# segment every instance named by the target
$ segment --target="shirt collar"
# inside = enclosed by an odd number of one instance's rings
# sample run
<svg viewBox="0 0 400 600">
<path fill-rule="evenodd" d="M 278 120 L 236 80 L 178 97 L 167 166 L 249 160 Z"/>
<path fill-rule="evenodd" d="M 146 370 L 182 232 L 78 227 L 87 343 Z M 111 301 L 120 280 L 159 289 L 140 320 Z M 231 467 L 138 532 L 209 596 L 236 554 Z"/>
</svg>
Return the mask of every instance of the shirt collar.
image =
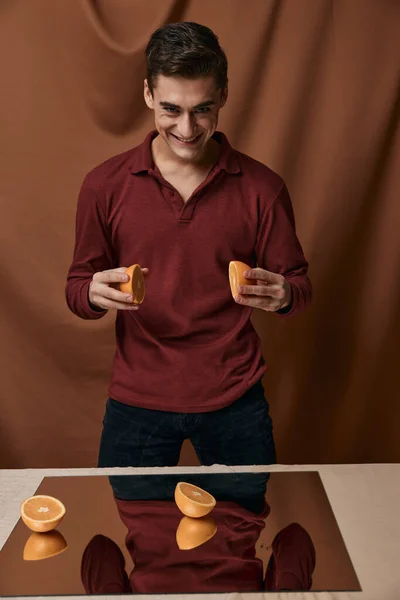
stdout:
<svg viewBox="0 0 400 600">
<path fill-rule="evenodd" d="M 131 162 L 130 169 L 133 174 L 138 174 L 142 172 L 148 172 L 154 169 L 155 165 L 152 157 L 151 148 L 151 144 L 153 140 L 159 133 L 155 130 L 149 133 L 141 144 L 135 148 Z M 213 137 L 221 146 L 220 154 L 218 162 L 218 168 L 232 174 L 240 173 L 240 167 L 236 151 L 231 146 L 227 138 L 222 132 L 216 131 L 213 136 Z"/>
</svg>

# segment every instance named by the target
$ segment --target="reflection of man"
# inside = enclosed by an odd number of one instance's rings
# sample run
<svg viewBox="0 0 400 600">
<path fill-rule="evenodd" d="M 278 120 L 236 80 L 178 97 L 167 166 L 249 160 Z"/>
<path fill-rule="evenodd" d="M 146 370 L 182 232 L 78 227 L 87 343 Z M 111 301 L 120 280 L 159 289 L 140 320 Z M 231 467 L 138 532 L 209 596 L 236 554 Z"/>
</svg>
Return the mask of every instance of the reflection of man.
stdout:
<svg viewBox="0 0 400 600">
<path fill-rule="evenodd" d="M 117 309 L 116 337 L 117 343 L 98 466 L 171 466 L 177 464 L 183 440 L 190 438 L 202 464 L 270 464 L 276 462 L 271 421 L 261 382 L 265 370 L 260 341 L 250 321 L 252 308 L 289 315 L 303 309 L 310 301 L 311 287 L 307 274 L 308 266 L 296 234 L 292 205 L 284 181 L 264 165 L 234 150 L 224 135 L 216 130 L 220 111 L 227 99 L 227 59 L 212 30 L 193 23 L 168 24 L 151 37 L 147 50 L 147 76 L 144 93 L 147 106 L 154 112 L 156 130 L 139 146 L 110 159 L 90 172 L 82 185 L 77 208 L 76 244 L 66 287 L 67 302 L 72 311 L 83 319 L 99 319 L 109 310 Z M 139 309 L 130 295 L 117 290 L 118 283 L 127 279 L 124 269 L 134 262 L 143 266 L 146 278 L 146 297 Z M 228 268 L 230 260 L 243 261 L 252 268 L 249 276 L 260 284 L 244 286 L 233 301 L 230 290 Z"/>
<path fill-rule="evenodd" d="M 125 477 L 125 495 L 128 496 L 128 482 L 131 481 L 132 497 L 142 497 L 145 492 L 152 500 L 126 500 L 116 499 L 119 515 L 127 528 L 126 545 L 135 566 L 128 578 L 122 552 L 112 540 L 101 535 L 95 536 L 88 545 L 83 555 L 81 572 L 82 580 L 86 592 L 91 594 L 112 593 L 186 593 L 275 590 L 309 590 L 312 583 L 311 577 L 315 566 L 315 550 L 309 535 L 299 524 L 293 523 L 278 533 L 272 544 L 272 554 L 264 578 L 262 561 L 256 557 L 256 544 L 270 510 L 265 498 L 266 474 L 241 474 L 239 479 L 229 475 L 208 476 L 204 475 L 185 477 L 190 482 L 203 487 L 217 498 L 217 504 L 211 514 L 217 525 L 217 534 L 203 545 L 188 551 L 179 551 L 176 541 L 176 531 L 182 515 L 172 500 L 174 486 L 177 480 L 172 477 L 163 486 L 161 481 L 152 483 L 152 477 L 141 476 L 142 482 L 137 486 L 136 477 Z M 156 500 L 158 493 L 163 500 Z M 247 495 L 245 489 L 253 490 Z"/>
</svg>

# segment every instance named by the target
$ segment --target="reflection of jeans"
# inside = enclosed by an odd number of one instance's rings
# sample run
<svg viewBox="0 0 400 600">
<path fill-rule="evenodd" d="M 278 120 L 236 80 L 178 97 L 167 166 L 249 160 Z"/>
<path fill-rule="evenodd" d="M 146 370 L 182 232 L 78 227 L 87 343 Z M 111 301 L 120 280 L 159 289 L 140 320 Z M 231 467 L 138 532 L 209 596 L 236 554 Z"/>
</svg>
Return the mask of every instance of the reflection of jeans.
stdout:
<svg viewBox="0 0 400 600">
<path fill-rule="evenodd" d="M 124 475 L 110 476 L 109 480 L 115 497 L 121 500 L 138 501 L 173 501 L 175 489 L 178 482 L 183 480 L 204 489 L 216 498 L 217 502 L 232 502 L 256 514 L 263 512 L 266 505 L 265 498 L 267 486 L 270 474 L 266 472 L 260 473 L 223 473 L 203 474 L 199 473 L 168 475 L 153 474 L 149 475 Z"/>
<path fill-rule="evenodd" d="M 258 382 L 240 398 L 229 406 L 215 411 L 204 413 L 176 413 L 144 409 L 123 404 L 111 399 L 108 400 L 104 419 L 98 467 L 133 467 L 173 466 L 177 465 L 184 439 L 190 439 L 201 463 L 205 465 L 219 464 L 226 465 L 263 465 L 274 464 L 276 460 L 271 419 L 269 415 L 269 407 L 265 398 L 262 383 Z"/>
</svg>

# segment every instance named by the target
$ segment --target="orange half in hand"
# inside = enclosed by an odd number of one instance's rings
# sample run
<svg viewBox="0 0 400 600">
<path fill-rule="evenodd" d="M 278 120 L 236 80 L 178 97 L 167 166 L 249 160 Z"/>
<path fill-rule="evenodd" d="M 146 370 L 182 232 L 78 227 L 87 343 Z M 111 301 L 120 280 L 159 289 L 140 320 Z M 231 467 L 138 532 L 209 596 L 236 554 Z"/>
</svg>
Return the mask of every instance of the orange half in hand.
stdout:
<svg viewBox="0 0 400 600">
<path fill-rule="evenodd" d="M 175 492 L 175 501 L 177 506 L 182 513 L 188 517 L 197 518 L 203 517 L 212 511 L 216 504 L 215 498 L 210 494 L 204 490 L 192 484 L 183 482 L 179 482 L 176 487 Z"/>
<path fill-rule="evenodd" d="M 129 282 L 121 282 L 119 285 L 120 291 L 133 295 L 133 304 L 140 304 L 143 302 L 145 295 L 145 283 L 143 273 L 140 266 L 138 264 L 134 264 L 126 269 L 125 273 L 129 276 Z"/>
<path fill-rule="evenodd" d="M 239 294 L 238 287 L 242 285 L 257 285 L 257 281 L 253 279 L 248 279 L 244 277 L 244 272 L 252 270 L 249 266 L 242 262 L 238 261 L 231 261 L 229 264 L 229 279 L 232 295 L 235 299 Z"/>
<path fill-rule="evenodd" d="M 20 511 L 21 517 L 26 526 L 34 532 L 47 532 L 56 528 L 64 517 L 66 510 L 62 502 L 55 498 L 50 496 L 41 495 L 37 495 L 27 499 L 22 503 Z"/>
<path fill-rule="evenodd" d="M 23 559 L 26 561 L 32 561 L 41 560 L 56 556 L 66 550 L 67 546 L 67 542 L 60 532 L 56 531 L 51 531 L 44 533 L 32 533 L 26 542 L 23 553 Z"/>
<path fill-rule="evenodd" d="M 180 550 L 190 550 L 203 544 L 210 540 L 215 534 L 217 530 L 217 526 L 214 520 L 210 517 L 196 518 L 196 519 L 184 516 L 181 520 L 177 529 L 176 536 L 177 545 Z"/>
</svg>

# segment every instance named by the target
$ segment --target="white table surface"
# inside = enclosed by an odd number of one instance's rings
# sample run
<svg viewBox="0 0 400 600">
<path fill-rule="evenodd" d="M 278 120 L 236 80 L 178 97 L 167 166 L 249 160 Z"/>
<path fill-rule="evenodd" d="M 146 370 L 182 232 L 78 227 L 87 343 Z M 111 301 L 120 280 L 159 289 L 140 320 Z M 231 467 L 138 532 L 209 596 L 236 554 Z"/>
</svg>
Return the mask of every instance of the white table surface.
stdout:
<svg viewBox="0 0 400 600">
<path fill-rule="evenodd" d="M 263 598 L 273 600 L 400 600 L 400 464 L 364 465 L 330 465 L 318 466 L 304 465 L 264 467 L 180 467 L 164 469 L 48 469 L 0 470 L 0 548 L 2 548 L 19 518 L 19 509 L 21 501 L 34 493 L 45 476 L 93 475 L 171 473 L 253 471 L 319 471 L 362 588 L 362 592 L 308 592 L 252 593 L 207 594 L 207 599 L 224 598 L 231 600 L 254 600 Z M 177 598 L 194 600 L 205 596 L 201 594 L 157 596 L 140 596 L 153 600 L 164 598 L 170 600 Z"/>
</svg>

